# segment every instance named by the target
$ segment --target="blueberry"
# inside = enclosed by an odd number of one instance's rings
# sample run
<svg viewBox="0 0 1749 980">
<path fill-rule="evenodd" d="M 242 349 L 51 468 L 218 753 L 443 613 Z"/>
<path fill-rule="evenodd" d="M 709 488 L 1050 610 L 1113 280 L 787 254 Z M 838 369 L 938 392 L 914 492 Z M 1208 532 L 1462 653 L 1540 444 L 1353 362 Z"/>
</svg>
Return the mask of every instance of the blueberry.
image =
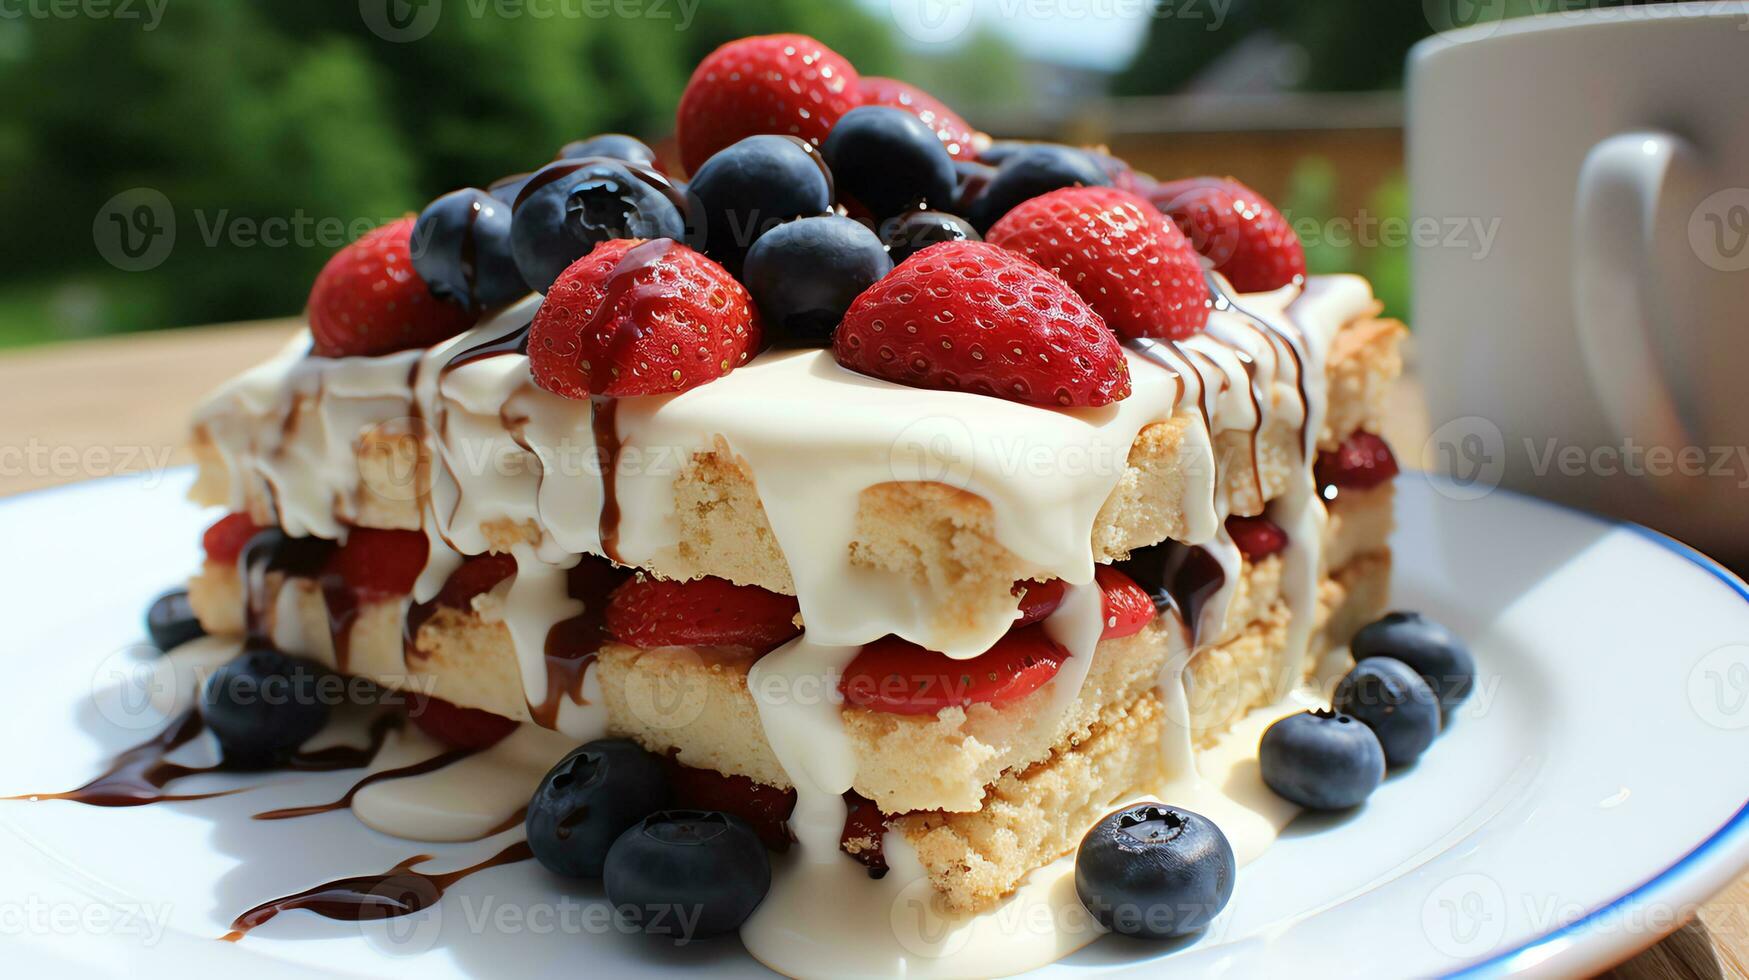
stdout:
<svg viewBox="0 0 1749 980">
<path fill-rule="evenodd" d="M 960 214 L 968 214 L 977 198 L 989 184 L 996 174 L 996 167 L 980 162 L 972 161 L 955 161 L 956 185 L 953 201 L 952 210 Z"/>
<path fill-rule="evenodd" d="M 484 190 L 466 187 L 438 198 L 420 214 L 412 234 L 410 253 L 413 266 L 435 297 L 477 311 L 509 303 L 529 291 L 511 253 L 511 207 Z"/>
<path fill-rule="evenodd" d="M 1087 153 L 1067 146 L 1040 143 L 1020 148 L 1005 156 L 989 183 L 974 201 L 969 217 L 975 227 L 984 232 L 1011 209 L 1024 201 L 1060 188 L 1072 186 L 1109 186 L 1111 179 Z"/>
<path fill-rule="evenodd" d="M 204 631 L 190 604 L 188 592 L 183 588 L 166 592 L 155 599 L 148 608 L 146 615 L 146 626 L 152 645 L 161 651 L 167 651 L 205 635 Z"/>
<path fill-rule="evenodd" d="M 648 145 L 632 136 L 616 133 L 607 133 L 568 143 L 559 150 L 558 159 L 572 159 L 592 157 L 606 157 L 654 169 L 656 163 L 656 154 Z"/>
<path fill-rule="evenodd" d="M 883 230 L 890 257 L 895 266 L 917 252 L 937 243 L 951 241 L 980 241 L 981 237 L 966 220 L 955 215 L 940 211 L 923 210 L 908 212 L 884 224 Z"/>
<path fill-rule="evenodd" d="M 693 176 L 689 185 L 688 242 L 738 275 L 747 252 L 761 233 L 798 217 L 824 214 L 834 201 L 832 176 L 816 149 L 805 141 L 785 135 L 755 135 L 741 140 L 710 157 Z"/>
<path fill-rule="evenodd" d="M 782 224 L 760 237 L 746 257 L 743 279 L 760 309 L 770 340 L 782 346 L 829 346 L 834 332 L 849 306 L 864 290 L 890 272 L 892 263 L 883 244 L 867 226 L 849 218 L 832 215 L 803 218 Z"/>
<path fill-rule="evenodd" d="M 636 165 L 601 157 L 555 161 L 536 172 L 518 197 L 511 229 L 511 242 L 515 260 L 529 286 L 544 293 L 565 269 L 603 240 L 623 238 L 681 238 L 685 228 L 679 204 L 684 201 L 664 176 Z"/>
<path fill-rule="evenodd" d="M 630 826 L 668 803 L 669 785 L 659 759 L 628 739 L 599 739 L 574 750 L 549 771 L 530 800 L 524 825 L 531 850 L 542 865 L 557 874 L 577 878 L 600 878 L 609 850 L 616 838 Z"/>
<path fill-rule="evenodd" d="M 328 683 L 339 678 L 311 661 L 292 657 L 271 648 L 257 647 L 248 649 L 215 671 L 208 679 L 203 692 L 201 708 L 207 725 L 218 738 L 227 765 L 239 768 L 267 768 L 283 762 L 325 725 L 330 712 L 330 702 L 337 692 Z"/>
<path fill-rule="evenodd" d="M 1083 837 L 1076 856 L 1075 883 L 1080 902 L 1103 927 L 1124 935 L 1161 940 L 1178 938 L 1203 930 L 1228 903 L 1233 890 L 1237 863 L 1230 843 L 1218 826 L 1198 813 L 1158 803 L 1142 803 L 1108 815 Z"/>
<path fill-rule="evenodd" d="M 1467 647 L 1450 629 L 1418 613 L 1401 611 L 1391 613 L 1360 630 L 1349 645 L 1356 662 L 1383 655 L 1401 661 L 1415 670 L 1438 696 L 1444 712 L 1447 716 L 1466 699 L 1472 689 L 1475 677 L 1474 659 Z"/>
<path fill-rule="evenodd" d="M 1379 740 L 1367 726 L 1351 716 L 1327 710 L 1302 712 L 1277 721 L 1264 733 L 1259 746 L 1259 761 L 1264 782 L 1278 795 L 1311 810 L 1341 810 L 1360 805 L 1382 781 L 1385 769 L 1385 756 Z"/>
<path fill-rule="evenodd" d="M 1018 152 L 1041 145 L 1041 141 L 1013 139 L 1000 139 L 991 141 L 990 145 L 978 154 L 978 162 L 994 168 L 1000 165 Z"/>
<path fill-rule="evenodd" d="M 1428 685 L 1415 671 L 1400 661 L 1386 657 L 1374 657 L 1360 662 L 1338 683 L 1333 696 L 1333 709 L 1356 718 L 1373 730 L 1383 749 L 1387 763 L 1393 767 L 1413 763 L 1431 744 L 1441 730 L 1441 708 Z"/>
<path fill-rule="evenodd" d="M 526 172 L 509 175 L 501 178 L 489 184 L 487 191 L 496 199 L 510 206 L 514 206 L 517 197 L 532 177 L 532 173 Z"/>
<path fill-rule="evenodd" d="M 951 207 L 956 183 L 953 160 L 933 130 L 912 112 L 888 106 L 861 106 L 839 118 L 820 150 L 833 175 L 840 194 L 860 202 L 879 222 L 921 204 L 937 208 Z"/>
<path fill-rule="evenodd" d="M 603 880 L 608 901 L 622 920 L 650 934 L 670 938 L 677 944 L 733 932 L 748 918 L 765 896 L 770 886 L 770 859 L 756 832 L 738 817 L 719 812 L 672 810 L 653 813 L 620 834 L 608 853 Z"/>
</svg>

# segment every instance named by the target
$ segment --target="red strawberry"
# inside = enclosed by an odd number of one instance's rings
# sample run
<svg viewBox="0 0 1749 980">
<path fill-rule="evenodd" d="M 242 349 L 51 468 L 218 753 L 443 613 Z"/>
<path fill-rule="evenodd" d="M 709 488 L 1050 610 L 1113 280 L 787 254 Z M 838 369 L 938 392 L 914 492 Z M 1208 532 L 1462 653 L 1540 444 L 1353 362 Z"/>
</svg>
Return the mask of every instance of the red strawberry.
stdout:
<svg viewBox="0 0 1749 980">
<path fill-rule="evenodd" d="M 464 708 L 447 701 L 417 693 L 409 693 L 408 717 L 422 730 L 436 740 L 454 748 L 476 750 L 488 748 L 513 732 L 518 723 L 508 718 L 478 709 Z"/>
<path fill-rule="evenodd" d="M 985 242 L 939 242 L 910 257 L 855 299 L 835 335 L 834 350 L 838 362 L 851 370 L 914 387 L 973 392 L 1035 405 L 1073 407 L 1106 405 L 1130 396 L 1129 366 L 1115 337 L 1091 308 L 1058 278 L 1021 255 Z"/>
<path fill-rule="evenodd" d="M 976 160 L 980 143 L 987 144 L 988 138 L 977 132 L 961 117 L 933 96 L 906 82 L 885 77 L 863 76 L 860 83 L 860 91 L 863 104 L 889 106 L 904 109 L 916 115 L 936 133 L 952 157 L 957 160 Z"/>
<path fill-rule="evenodd" d="M 477 318 L 462 307 L 436 299 L 413 268 L 410 256 L 410 241 L 415 218 L 406 217 L 371 231 L 333 255 L 318 276 L 308 300 L 308 318 L 314 341 L 313 353 L 320 357 L 373 356 L 432 345 L 471 327 Z"/>
<path fill-rule="evenodd" d="M 1334 487 L 1339 489 L 1364 490 L 1383 484 L 1398 475 L 1399 467 L 1388 444 L 1378 435 L 1363 431 L 1357 431 L 1336 448 L 1320 454 L 1315 465 L 1315 478 L 1320 488 Z M 1325 490 L 1326 499 L 1332 495 Z"/>
<path fill-rule="evenodd" d="M 1227 532 L 1245 559 L 1254 563 L 1284 550 L 1289 542 L 1286 531 L 1263 515 L 1250 517 L 1234 515 L 1227 518 L 1225 525 Z"/>
<path fill-rule="evenodd" d="M 1066 585 L 1060 578 L 1043 582 L 1029 581 L 1016 582 L 1012 592 L 1020 597 L 1018 615 L 1013 628 L 1024 626 L 1043 621 L 1059 608 L 1066 594 Z"/>
<path fill-rule="evenodd" d="M 1151 596 L 1123 572 L 1109 565 L 1098 565 L 1095 580 L 1101 590 L 1105 627 L 1101 635 L 1102 640 L 1129 636 L 1139 632 L 1155 618 L 1157 611 Z"/>
<path fill-rule="evenodd" d="M 986 234 L 986 241 L 1025 254 L 1062 278 L 1121 336 L 1184 338 L 1206 326 L 1210 297 L 1200 260 L 1178 229 L 1146 201 L 1124 190 L 1098 187 L 1075 187 L 1056 190 L 1023 202 L 1000 219 Z"/>
<path fill-rule="evenodd" d="M 1240 293 L 1274 290 L 1303 278 L 1306 271 L 1303 247 L 1285 217 L 1266 199 L 1233 178 L 1201 177 L 1161 183 L 1149 195 L 1154 204 L 1177 223 L 1199 253 L 1208 258 Z"/>
<path fill-rule="evenodd" d="M 873 710 L 906 715 L 932 715 L 944 708 L 986 703 L 999 707 L 1032 693 L 1056 675 L 1069 652 L 1051 639 L 1040 624 L 1011 630 L 993 648 L 973 658 L 960 661 L 889 635 L 865 646 L 846 668 L 839 687 L 849 704 Z"/>
<path fill-rule="evenodd" d="M 428 539 L 422 532 L 351 528 L 344 544 L 334 551 L 328 561 L 324 572 L 338 577 L 341 582 L 358 594 L 396 596 L 409 594 L 425 564 L 429 545 Z"/>
<path fill-rule="evenodd" d="M 799 610 L 797 599 L 753 586 L 736 585 L 720 578 L 708 577 L 682 583 L 637 575 L 617 587 L 608 600 L 605 615 L 607 632 L 621 642 L 641 649 L 668 646 L 746 646 L 764 651 L 776 647 L 800 633 L 794 622 Z"/>
<path fill-rule="evenodd" d="M 261 530 L 246 513 L 231 513 L 214 523 L 203 533 L 202 544 L 208 561 L 232 566 L 236 563 L 249 539 Z"/>
<path fill-rule="evenodd" d="M 683 93 L 677 110 L 677 138 L 683 164 L 689 173 L 695 172 L 714 153 L 750 135 L 772 133 L 799 137 L 819 146 L 839 117 L 861 103 L 859 77 L 848 61 L 815 39 L 800 34 L 779 34 L 741 38 L 718 48 L 697 65 Z"/>
<path fill-rule="evenodd" d="M 628 396 L 684 391 L 715 379 L 747 361 L 759 347 L 760 328 L 749 293 L 723 267 L 687 247 L 667 239 L 641 240 L 617 239 L 601 243 L 559 276 L 536 314 L 529 338 L 529 356 L 534 379 L 543 389 L 577 400 L 593 395 Z"/>
<path fill-rule="evenodd" d="M 674 804 L 687 808 L 729 813 L 746 821 L 772 851 L 786 852 L 793 841 L 787 823 L 796 803 L 796 790 L 782 789 L 756 782 L 745 776 L 692 767 L 679 763 L 672 753 L 663 757 Z"/>
</svg>

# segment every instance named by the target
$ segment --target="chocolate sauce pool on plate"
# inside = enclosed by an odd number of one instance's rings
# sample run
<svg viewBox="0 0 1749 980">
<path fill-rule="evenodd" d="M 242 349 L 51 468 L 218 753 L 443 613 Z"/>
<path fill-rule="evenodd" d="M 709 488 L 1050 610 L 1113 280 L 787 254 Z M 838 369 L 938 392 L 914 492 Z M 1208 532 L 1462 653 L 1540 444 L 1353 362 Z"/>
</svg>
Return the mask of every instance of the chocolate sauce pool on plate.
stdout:
<svg viewBox="0 0 1749 980">
<path fill-rule="evenodd" d="M 267 901 L 238 916 L 221 940 L 233 943 L 282 912 L 304 910 L 332 919 L 344 921 L 373 921 L 411 915 L 435 904 L 451 886 L 474 873 L 532 858 L 527 842 L 519 842 L 478 863 L 451 872 L 431 873 L 414 870 L 415 866 L 432 860 L 431 855 L 415 855 L 383 873 L 344 878 L 320 884 L 301 892 Z"/>
</svg>

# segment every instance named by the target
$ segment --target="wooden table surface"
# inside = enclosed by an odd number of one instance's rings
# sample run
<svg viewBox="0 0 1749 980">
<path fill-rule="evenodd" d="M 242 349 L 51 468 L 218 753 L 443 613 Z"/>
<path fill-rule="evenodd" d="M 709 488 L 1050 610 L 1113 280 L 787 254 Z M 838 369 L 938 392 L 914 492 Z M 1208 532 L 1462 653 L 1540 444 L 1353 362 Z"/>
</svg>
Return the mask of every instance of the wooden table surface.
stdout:
<svg viewBox="0 0 1749 980">
<path fill-rule="evenodd" d="M 205 393 L 241 370 L 270 356 L 284 343 L 293 326 L 289 320 L 197 328 L 72 343 L 0 355 L 0 496 L 105 476 L 152 471 L 189 462 L 185 441 L 190 411 Z M 1749 978 L 1749 876 L 1745 876 L 1700 910 L 1697 917 L 1661 943 L 1616 968 L 1610 975 L 1627 978 Z M 1420 446 L 1430 428 L 1412 376 L 1399 388 L 1392 429 L 1383 434 L 1398 446 Z"/>
</svg>

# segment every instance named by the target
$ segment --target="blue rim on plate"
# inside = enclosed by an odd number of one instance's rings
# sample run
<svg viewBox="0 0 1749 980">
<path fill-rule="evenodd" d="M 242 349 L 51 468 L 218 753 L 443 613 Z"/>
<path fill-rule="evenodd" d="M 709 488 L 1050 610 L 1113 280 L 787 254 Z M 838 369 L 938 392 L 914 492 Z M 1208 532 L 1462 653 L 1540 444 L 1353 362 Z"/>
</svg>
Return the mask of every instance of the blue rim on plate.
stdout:
<svg viewBox="0 0 1749 980">
<path fill-rule="evenodd" d="M 1649 900 L 1717 852 L 1749 838 L 1749 800 L 1727 820 L 1725 824 L 1673 864 L 1627 892 L 1593 910 L 1573 922 L 1446 975 L 1467 978 L 1511 976 L 1530 969 L 1571 948 L 1580 936 L 1598 927 L 1608 916 L 1630 904 Z M 1636 523 L 1619 521 L 1524 494 L 1506 491 L 1521 498 L 1592 519 L 1631 532 L 1703 569 L 1749 603 L 1749 584 L 1715 560 L 1684 543 Z M 1680 924 L 1667 932 L 1660 932 L 1638 951 L 1643 952 L 1680 928 Z"/>
</svg>

